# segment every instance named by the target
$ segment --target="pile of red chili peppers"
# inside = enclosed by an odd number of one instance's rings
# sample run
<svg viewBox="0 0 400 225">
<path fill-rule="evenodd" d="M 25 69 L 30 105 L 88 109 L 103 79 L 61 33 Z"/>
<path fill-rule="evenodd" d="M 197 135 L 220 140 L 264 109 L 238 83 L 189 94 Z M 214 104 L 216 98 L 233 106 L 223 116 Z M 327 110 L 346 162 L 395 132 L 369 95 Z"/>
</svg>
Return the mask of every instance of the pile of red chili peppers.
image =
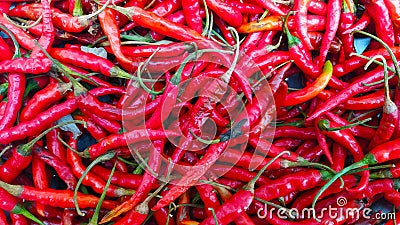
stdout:
<svg viewBox="0 0 400 225">
<path fill-rule="evenodd" d="M 144 0 L 2 0 L 0 4 L 0 181 L 0 224 L 139 224 L 158 225 L 235 224 L 239 225 L 264 224 L 400 224 L 400 91 L 400 1 L 394 0 Z M 217 87 L 218 91 L 212 94 L 224 100 L 225 104 L 200 94 L 180 103 L 179 97 L 190 95 L 199 85 L 205 94 L 208 88 Z M 330 206 L 342 212 L 357 209 L 358 216 L 326 212 Z M 200 59 L 207 51 L 223 58 L 214 62 Z M 243 74 L 240 65 L 252 64 L 258 69 Z M 204 126 L 211 120 L 215 127 L 214 138 Z M 360 40 L 368 40 L 364 50 L 354 43 Z M 176 165 L 195 168 L 180 173 Z M 256 94 L 267 87 L 272 96 Z M 162 72 L 156 80 L 152 75 L 153 71 Z M 128 129 L 124 123 L 127 119 L 134 125 Z M 300 213 L 305 210 L 313 210 L 315 215 Z M 239 112 L 235 119 L 230 116 L 231 111 Z M 384 217 L 382 206 L 390 206 Z M 228 66 L 223 66 L 220 61 L 229 61 Z M 181 85 L 188 80 L 195 81 L 187 85 Z M 162 116 L 164 111 L 170 113 L 169 117 Z M 243 151 L 235 149 L 241 144 Z M 177 123 L 168 122 L 173 117 Z"/>
</svg>

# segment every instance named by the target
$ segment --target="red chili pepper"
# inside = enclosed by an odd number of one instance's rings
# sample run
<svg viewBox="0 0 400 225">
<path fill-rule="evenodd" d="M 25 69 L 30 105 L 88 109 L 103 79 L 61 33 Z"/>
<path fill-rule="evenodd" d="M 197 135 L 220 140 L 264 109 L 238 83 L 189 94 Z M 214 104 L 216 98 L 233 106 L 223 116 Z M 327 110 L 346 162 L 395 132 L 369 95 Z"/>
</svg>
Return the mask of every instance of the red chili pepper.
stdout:
<svg viewBox="0 0 400 225">
<path fill-rule="evenodd" d="M 206 209 L 206 215 L 208 216 L 212 216 L 212 214 L 211 209 L 216 210 L 220 207 L 220 203 L 218 198 L 213 187 L 214 186 L 212 186 L 208 184 L 202 184 L 200 185 L 196 185 L 196 189 L 198 192 L 202 201 L 203 201 L 205 209 Z"/>
<path fill-rule="evenodd" d="M 297 105 L 313 98 L 319 94 L 328 84 L 329 81 L 332 76 L 332 72 L 333 68 L 331 63 L 328 60 L 325 64 L 323 71 L 319 76 L 313 83 L 306 87 L 301 90 L 289 93 L 286 97 L 284 104 L 284 106 L 288 106 Z M 296 64 L 296 59 L 295 62 Z"/>
<path fill-rule="evenodd" d="M 33 187 L 20 185 L 13 185 L 0 181 L 0 186 L 9 193 L 14 196 L 23 199 L 27 201 L 32 201 L 51 206 L 55 207 L 68 208 L 72 208 L 76 206 L 74 206 L 73 191 L 67 190 L 59 190 L 49 189 L 41 190 Z M 83 208 L 95 208 L 99 200 L 96 196 L 79 193 L 77 198 L 79 206 Z M 110 209 L 116 206 L 115 202 L 108 200 L 104 200 L 102 206 L 102 207 L 106 209 Z"/>
<path fill-rule="evenodd" d="M 296 12 L 294 16 L 294 22 L 296 26 L 296 29 L 298 33 L 301 40 L 308 50 L 312 50 L 314 48 L 313 47 L 308 36 L 307 21 L 307 10 L 310 4 L 310 0 L 299 0 L 294 2 L 294 11 Z"/>
<path fill-rule="evenodd" d="M 232 34 L 228 29 L 226 23 L 219 17 L 218 17 L 214 19 L 214 21 L 215 25 L 219 28 L 223 36 L 227 42 L 228 43 L 231 45 L 233 45 L 235 44 L 235 40 Z"/>
<path fill-rule="evenodd" d="M 200 14 L 200 1 L 198 0 L 190 0 L 188 1 L 182 1 L 182 6 L 183 12 L 185 16 L 186 22 L 188 25 L 188 27 L 194 30 L 200 34 L 202 33 L 202 18 Z"/>
<path fill-rule="evenodd" d="M 61 99 L 67 91 L 71 89 L 71 83 L 63 83 L 53 82 L 47 86 L 43 89 L 35 93 L 35 95 L 31 98 L 27 104 L 23 109 L 20 115 L 20 121 L 28 121 L 34 118 L 41 112 L 45 110 L 51 105 L 55 103 Z"/>
<path fill-rule="evenodd" d="M 50 152 L 39 146 L 35 146 L 33 150 L 34 156 L 38 157 L 41 160 L 53 168 L 57 173 L 60 178 L 64 181 L 67 186 L 68 190 L 74 190 L 76 186 L 76 180 L 72 172 L 72 171 L 65 161 L 63 161 L 59 158 L 54 155 Z"/>
<path fill-rule="evenodd" d="M 67 161 L 73 173 L 76 177 L 81 177 L 85 171 L 87 169 L 86 168 L 83 164 L 81 158 L 75 153 L 71 151 L 67 151 Z M 82 182 L 83 184 L 91 187 L 94 191 L 98 193 L 103 193 L 106 182 L 102 179 L 96 175 L 91 172 L 90 172 L 88 173 L 87 173 Z M 132 191 L 121 188 L 111 184 L 107 190 L 107 196 L 118 197 L 132 194 Z"/>
<path fill-rule="evenodd" d="M 51 48 L 50 54 L 56 59 L 62 62 L 91 70 L 91 71 L 100 73 L 106 76 L 115 77 L 130 78 L 130 75 L 123 71 L 123 70 L 116 66 L 110 61 L 99 56 L 89 53 L 84 52 L 79 50 L 73 49 Z"/>
<path fill-rule="evenodd" d="M 314 14 L 321 15 L 326 15 L 327 11 L 327 6 L 325 2 L 317 0 L 310 0 L 309 6 L 308 7 L 308 11 Z"/>
<path fill-rule="evenodd" d="M 394 46 L 394 30 L 392 22 L 389 15 L 389 11 L 385 4 L 384 0 L 363 0 L 362 3 L 364 3 L 366 10 L 375 24 L 376 28 L 375 28 L 377 36 L 390 46 Z"/>
<path fill-rule="evenodd" d="M 287 10 L 283 10 L 278 6 L 270 0 L 256 0 L 249 3 L 254 4 L 266 9 L 270 11 L 275 14 L 278 14 L 279 16 L 283 16 L 287 14 L 288 12 Z"/>
<path fill-rule="evenodd" d="M 14 141 L 23 139 L 29 136 L 35 136 L 47 128 L 53 123 L 65 116 L 71 113 L 77 109 L 77 105 L 75 99 L 70 99 L 58 105 L 56 105 L 43 112 L 39 114 L 33 119 L 29 121 L 21 122 L 16 126 L 6 129 L 0 131 L 0 143 L 7 144 Z"/>
<path fill-rule="evenodd" d="M 279 197 L 284 196 L 292 192 L 297 191 L 302 191 L 310 189 L 322 183 L 322 181 L 327 180 L 333 176 L 329 172 L 323 171 L 314 170 L 310 170 L 306 172 L 300 172 L 284 176 L 272 181 L 268 184 L 262 186 L 256 189 L 255 190 L 255 197 L 260 198 L 266 201 L 272 200 Z"/>
<path fill-rule="evenodd" d="M 9 29 L 16 39 L 19 44 L 24 48 L 28 50 L 34 49 L 35 47 L 34 39 L 21 28 L 17 27 L 6 19 L 5 19 L 3 15 L 0 15 L 0 24 L 4 26 Z"/>
<path fill-rule="evenodd" d="M 321 70 L 318 66 L 313 63 L 312 57 L 310 52 L 297 37 L 292 35 L 289 30 L 287 24 L 287 20 L 286 20 L 283 26 L 284 32 L 287 36 L 288 40 L 288 44 L 289 52 L 293 58 L 294 62 L 305 74 L 315 78 L 318 74 L 321 74 Z"/>
<path fill-rule="evenodd" d="M 179 24 L 173 23 L 161 17 L 154 13 L 146 11 L 137 7 L 133 6 L 128 8 L 116 7 L 112 7 L 122 13 L 136 23 L 143 27 L 148 28 L 152 30 L 155 30 L 161 34 L 167 36 L 183 41 L 199 40 L 203 40 L 207 41 L 207 39 L 202 36 L 195 31 L 183 26 Z"/>
<path fill-rule="evenodd" d="M 15 214 L 22 215 L 40 224 L 42 224 L 39 219 L 38 219 L 20 204 L 18 199 L 10 194 L 5 190 L 4 189 L 0 189 L 0 193 L 1 203 L 0 205 L 1 211 L 4 210 L 11 213 Z"/>
<path fill-rule="evenodd" d="M 0 130 L 5 130 L 3 129 L 9 128 L 13 126 L 17 118 L 17 114 L 20 109 L 21 109 L 22 105 L 22 99 L 24 94 L 26 82 L 25 76 L 24 74 L 14 73 L 10 73 L 8 76 L 9 81 L 8 79 L 9 84 L 7 96 L 8 99 L 4 113 L 4 114 L 1 119 L 0 126 Z"/>
<path fill-rule="evenodd" d="M 385 0 L 384 1 L 384 2 L 386 6 L 389 11 L 389 13 L 391 20 L 392 21 L 394 26 L 398 28 L 400 27 L 400 3 L 395 1 Z"/>
<path fill-rule="evenodd" d="M 268 16 L 263 19 L 259 21 L 251 22 L 244 24 L 237 28 L 238 33 L 249 33 L 261 31 L 281 31 L 284 23 L 281 16 Z M 308 15 L 307 20 L 307 25 L 308 31 L 321 31 L 325 30 L 326 26 L 326 20 L 325 16 L 313 15 Z M 288 24 L 289 29 L 291 30 L 295 29 L 295 25 L 293 17 L 289 17 Z"/>
<path fill-rule="evenodd" d="M 364 11 L 364 12 L 359 20 L 356 22 L 346 30 L 342 33 L 345 34 L 350 34 L 356 30 L 363 30 L 368 26 L 371 21 L 371 18 L 367 12 L 368 11 Z"/>
<path fill-rule="evenodd" d="M 52 64 L 52 63 L 49 59 L 45 58 L 28 58 L 30 59 L 22 58 L 18 58 L 16 59 L 0 61 L 0 73 L 20 73 L 37 74 L 41 74 L 49 72 L 51 68 Z"/>
<path fill-rule="evenodd" d="M 241 25 L 242 21 L 242 15 L 238 8 L 234 7 L 234 6 L 223 1 L 217 0 L 206 0 L 207 6 L 214 12 L 222 19 L 227 22 L 230 26 L 237 27 Z"/>
<path fill-rule="evenodd" d="M 86 18 L 84 19 L 80 17 L 75 17 L 69 14 L 62 12 L 56 8 L 52 7 L 52 22 L 54 26 L 58 27 L 67 32 L 79 33 L 86 29 L 89 25 L 89 20 Z M 33 20 L 37 20 L 42 14 L 42 8 L 41 4 L 35 3 L 30 4 L 18 5 L 10 11 L 8 15 L 15 17 L 27 18 Z"/>
<path fill-rule="evenodd" d="M 368 90 L 372 90 L 373 86 L 371 87 L 364 86 L 363 84 L 377 81 L 383 79 L 382 68 L 376 68 L 376 69 L 366 73 L 365 75 L 360 76 L 355 80 L 345 89 L 341 91 L 333 97 L 329 99 L 319 106 L 305 121 L 310 121 L 314 119 L 331 110 L 351 97 L 357 94 L 368 91 Z M 389 66 L 392 66 L 394 64 L 389 63 Z"/>
<path fill-rule="evenodd" d="M 399 120 L 399 111 L 396 104 L 391 100 L 390 94 L 389 83 L 387 75 L 387 71 L 385 67 L 385 75 L 384 79 L 385 83 L 384 87 L 385 93 L 385 100 L 381 119 L 379 125 L 370 142 L 368 148 L 371 149 L 375 147 L 380 144 L 385 143 L 386 141 L 390 140 L 394 132 Z M 385 61 L 383 58 L 382 56 L 382 60 Z"/>
<path fill-rule="evenodd" d="M 39 45 L 43 47 L 46 51 L 49 51 L 54 40 L 55 34 L 55 30 L 53 26 L 52 17 L 52 13 L 50 3 L 49 1 L 41 1 L 42 11 L 42 35 L 38 41 Z M 44 54 L 38 46 L 37 46 L 32 50 L 31 57 L 36 57 L 40 58 L 45 56 Z"/>
<path fill-rule="evenodd" d="M 119 63 L 129 65 L 133 62 L 127 58 L 126 58 L 121 49 L 120 31 L 116 20 L 116 11 L 112 9 L 107 8 L 102 12 L 98 16 L 100 24 L 103 30 L 107 37 L 108 41 L 110 44 L 112 50 Z"/>
<path fill-rule="evenodd" d="M 115 171 L 111 180 L 111 183 L 117 185 L 121 187 L 132 189 L 135 189 L 139 187 L 142 180 L 142 176 L 134 174 L 126 173 L 118 171 Z M 105 180 L 110 176 L 111 172 L 111 171 L 107 169 L 97 165 L 93 167 L 92 171 Z"/>
<path fill-rule="evenodd" d="M 173 132 L 164 131 L 158 130 L 146 130 L 140 129 L 142 130 L 135 130 L 128 132 L 120 134 L 116 134 L 110 135 L 103 139 L 99 142 L 91 146 L 82 153 L 84 155 L 91 158 L 95 158 L 103 154 L 107 151 L 116 148 L 126 146 L 131 143 L 134 143 L 147 140 L 155 140 L 164 139 L 168 137 L 177 136 L 177 134 Z"/>
<path fill-rule="evenodd" d="M 2 53 L 0 56 L 0 61 L 12 59 L 13 55 L 13 53 L 10 48 L 10 46 L 6 43 L 8 42 L 5 42 L 3 38 L 0 38 L 0 50 Z"/>
<path fill-rule="evenodd" d="M 329 0 L 327 4 L 327 11 L 328 13 L 326 27 L 327 27 L 325 32 L 324 35 L 321 46 L 318 64 L 322 66 L 325 62 L 326 57 L 330 46 L 337 33 L 339 26 L 341 12 L 342 2 L 341 0 Z"/>
<path fill-rule="evenodd" d="M 117 216 L 134 208 L 141 200 L 147 196 L 156 182 L 156 178 L 151 171 L 146 170 L 145 174 L 143 176 L 142 182 L 132 197 L 128 200 L 111 211 L 106 214 L 99 223 L 104 223 L 109 221 Z M 164 141 L 155 141 L 153 149 L 151 148 L 148 165 L 154 171 L 152 172 L 158 173 L 160 168 L 161 162 L 161 157 L 160 155 L 163 149 Z"/>
</svg>

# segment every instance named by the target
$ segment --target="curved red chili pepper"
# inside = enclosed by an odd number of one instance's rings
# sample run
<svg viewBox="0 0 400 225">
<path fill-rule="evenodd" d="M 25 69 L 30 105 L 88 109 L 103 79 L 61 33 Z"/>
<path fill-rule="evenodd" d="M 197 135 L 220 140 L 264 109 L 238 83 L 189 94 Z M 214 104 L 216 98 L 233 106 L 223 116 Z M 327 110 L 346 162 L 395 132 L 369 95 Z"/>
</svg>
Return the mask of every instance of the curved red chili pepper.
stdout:
<svg viewBox="0 0 400 225">
<path fill-rule="evenodd" d="M 53 82 L 40 91 L 36 92 L 34 96 L 29 100 L 27 104 L 23 109 L 20 115 L 20 121 L 28 121 L 36 117 L 36 115 L 45 110 L 51 105 L 55 103 L 61 99 L 67 91 L 71 89 L 72 86 L 71 83 L 63 83 Z"/>
<path fill-rule="evenodd" d="M 327 13 L 328 11 L 327 20 L 326 27 L 327 27 L 326 31 L 325 31 L 320 50 L 319 60 L 318 64 L 322 66 L 325 62 L 326 57 L 330 46 L 332 42 L 336 35 L 339 25 L 341 12 L 342 2 L 341 0 L 329 0 L 327 4 Z"/>
<path fill-rule="evenodd" d="M 21 108 L 22 107 L 24 91 L 25 91 L 26 79 L 24 74 L 16 73 L 11 73 L 8 75 L 8 79 L 9 85 L 7 95 L 8 100 L 6 104 L 6 108 L 5 109 L 4 114 L 1 118 L 0 126 L 0 130 L 4 130 L 4 129 L 12 127 L 16 121 L 17 117 L 17 114 Z"/>
<path fill-rule="evenodd" d="M 376 28 L 375 28 L 377 36 L 390 46 L 394 46 L 394 30 L 392 20 L 391 20 L 389 15 L 389 11 L 385 4 L 384 0 L 363 0 L 362 3 L 364 3 L 366 10 L 375 24 Z"/>
<path fill-rule="evenodd" d="M 307 10 L 309 6 L 310 2 L 310 0 L 297 0 L 299 1 L 294 1 L 294 11 L 296 12 L 294 16 L 294 22 L 296 25 L 296 29 L 299 35 L 301 40 L 308 50 L 312 50 L 314 48 L 313 47 L 308 36 L 307 21 Z"/>
<path fill-rule="evenodd" d="M 200 1 L 198 0 L 190 0 L 186 1 L 182 1 L 182 6 L 184 17 L 185 15 L 186 22 L 188 25 L 188 27 L 194 30 L 200 34 L 202 33 L 202 28 L 203 30 L 202 23 L 202 18 L 200 14 Z"/>
</svg>

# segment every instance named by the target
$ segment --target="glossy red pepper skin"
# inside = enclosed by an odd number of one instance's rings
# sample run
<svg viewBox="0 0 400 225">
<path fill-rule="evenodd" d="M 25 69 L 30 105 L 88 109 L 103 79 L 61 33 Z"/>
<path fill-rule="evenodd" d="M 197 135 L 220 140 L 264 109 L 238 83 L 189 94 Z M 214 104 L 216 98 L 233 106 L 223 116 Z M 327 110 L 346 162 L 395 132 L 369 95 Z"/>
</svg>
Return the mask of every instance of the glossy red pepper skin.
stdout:
<svg viewBox="0 0 400 225">
<path fill-rule="evenodd" d="M 242 15 L 240 11 L 236 8 L 229 4 L 223 1 L 217 0 L 206 0 L 206 2 L 209 8 L 214 12 L 222 19 L 227 22 L 230 26 L 237 27 L 241 25 L 242 21 Z"/>
<path fill-rule="evenodd" d="M 201 32 L 202 34 L 202 18 L 200 14 L 200 1 L 198 0 L 189 0 L 187 1 L 182 1 L 182 7 L 186 22 L 190 28 L 194 30 L 200 34 Z"/>
<path fill-rule="evenodd" d="M 14 149 L 12 155 L 8 158 L 6 162 L 0 166 L 1 173 L 0 175 L 0 179 L 3 181 L 8 182 L 12 182 L 24 169 L 28 167 L 31 162 L 32 158 L 32 155 L 30 151 L 26 151 L 19 146 L 15 148 Z"/>
<path fill-rule="evenodd" d="M 60 137 L 60 130 L 56 129 L 52 129 L 47 135 L 46 133 L 46 144 L 47 148 L 52 154 L 56 156 L 60 159 L 64 161 L 66 160 L 66 150 L 64 146 L 58 138 L 59 135 Z"/>
<path fill-rule="evenodd" d="M 355 80 L 345 89 L 336 94 L 335 96 L 329 99 L 318 107 L 305 121 L 310 121 L 333 109 L 333 108 L 342 103 L 351 97 L 364 91 L 371 90 L 371 87 L 367 87 L 362 84 L 374 82 L 383 78 L 382 68 L 376 68 L 376 69 L 366 73 L 365 75 L 360 76 Z M 389 64 L 391 67 L 392 65 L 390 62 Z"/>
<path fill-rule="evenodd" d="M 133 174 L 121 172 L 119 171 L 115 171 L 111 181 L 111 183 L 119 186 L 122 187 L 130 189 L 135 189 L 139 187 L 142 180 L 142 176 L 140 175 Z M 92 171 L 96 174 L 101 177 L 106 181 L 111 173 L 111 170 L 109 170 L 103 167 L 97 165 L 93 167 Z"/>
<path fill-rule="evenodd" d="M 89 20 L 82 20 L 77 17 L 73 17 L 72 15 L 62 12 L 56 8 L 52 7 L 52 21 L 55 26 L 62 29 L 67 32 L 77 33 L 81 32 L 86 29 L 89 25 Z M 42 8 L 41 4 L 35 3 L 30 4 L 19 5 L 11 10 L 10 9 L 9 16 L 12 16 L 26 18 L 33 20 L 37 20 L 42 14 Z"/>
<path fill-rule="evenodd" d="M 390 46 L 394 46 L 394 30 L 392 20 L 391 20 L 389 15 L 389 11 L 385 4 L 384 0 L 363 0 L 362 3 L 364 3 L 366 9 L 371 18 L 374 22 L 376 29 L 377 36 Z"/>
<path fill-rule="evenodd" d="M 71 208 L 75 207 L 73 198 L 74 194 L 73 191 L 67 190 L 61 190 L 47 189 L 41 190 L 33 187 L 20 185 L 13 185 L 2 183 L 2 187 L 8 191 L 11 194 L 16 197 L 23 199 L 27 201 L 32 201 L 51 206 L 56 207 L 67 208 Z M 78 192 L 78 201 L 79 207 L 84 208 L 94 208 L 97 204 L 98 198 L 92 195 L 83 194 Z M 110 209 L 116 206 L 115 202 L 106 199 L 103 203 L 103 207 L 106 209 Z"/>
<path fill-rule="evenodd" d="M 396 1 L 384 0 L 386 6 L 389 11 L 390 16 L 391 20 L 393 23 L 394 27 L 400 28 L 400 3 Z"/>
<path fill-rule="evenodd" d="M 157 180 L 150 171 L 146 170 L 145 174 L 143 176 L 142 182 L 136 191 L 131 197 L 131 198 L 112 210 L 103 217 L 100 223 L 106 222 L 119 215 L 132 209 L 144 199 L 145 199 L 148 194 L 151 190 L 154 185 L 156 184 Z M 153 142 L 154 146 L 151 150 L 150 153 L 148 165 L 155 173 L 159 172 L 161 164 L 161 157 L 160 155 L 163 149 L 164 141 L 157 140 Z"/>
<path fill-rule="evenodd" d="M 307 10 L 309 6 L 310 2 L 310 0 L 300 0 L 294 2 L 294 9 L 296 12 L 294 16 L 294 20 L 297 28 L 297 31 L 301 40 L 308 50 L 312 50 L 314 48 L 313 47 L 310 40 L 308 36 L 307 21 Z"/>
<path fill-rule="evenodd" d="M 0 56 L 0 61 L 7 60 L 11 59 L 13 57 L 13 53 L 10 48 L 10 46 L 6 43 L 8 42 L 5 42 L 3 38 L 0 38 L 0 50 L 2 53 Z"/>
<path fill-rule="evenodd" d="M 17 113 L 18 113 L 22 106 L 24 91 L 25 91 L 26 79 L 24 74 L 16 73 L 10 73 L 8 76 L 9 85 L 7 95 L 8 100 L 6 106 L 4 113 L 4 114 L 1 118 L 0 126 L 0 130 L 4 130 L 4 129 L 12 127 L 16 121 L 17 117 Z"/>
<path fill-rule="evenodd" d="M 327 20 L 326 27 L 327 27 L 326 31 L 325 31 L 321 46 L 319 58 L 318 65 L 322 66 L 325 62 L 328 51 L 331 44 L 337 33 L 339 26 L 342 4 L 342 0 L 329 0 L 327 4 L 327 13 L 328 11 Z"/>
<path fill-rule="evenodd" d="M 42 32 L 41 36 L 38 41 L 38 44 L 44 48 L 47 52 L 49 51 L 53 43 L 55 36 L 55 31 L 52 20 L 52 12 L 51 8 L 50 3 L 49 1 L 43 1 L 41 2 L 42 10 Z M 45 57 L 45 55 L 41 49 L 37 46 L 32 50 L 30 57 Z"/>
<path fill-rule="evenodd" d="M 248 208 L 253 200 L 253 194 L 251 191 L 247 190 L 240 190 L 235 194 L 227 201 L 217 210 L 215 212 L 216 217 L 218 221 L 218 224 L 228 224 L 233 221 L 243 212 Z M 200 223 L 201 225 L 212 224 L 216 224 L 213 214 L 212 216 L 209 216 L 204 220 Z"/>
<path fill-rule="evenodd" d="M 23 73 L 32 74 L 36 74 L 34 75 L 46 73 L 50 71 L 52 64 L 52 63 L 49 59 L 45 58 L 31 58 L 27 59 L 23 58 L 18 58 L 16 59 L 0 61 L 0 73 L 18 73 L 25 74 Z"/>
<path fill-rule="evenodd" d="M 56 59 L 64 63 L 70 64 L 79 67 L 88 69 L 94 72 L 100 73 L 106 76 L 114 77 L 118 76 L 120 69 L 116 66 L 110 61 L 99 56 L 89 53 L 74 49 L 52 48 L 50 54 Z"/>
<path fill-rule="evenodd" d="M 20 115 L 20 121 L 28 121 L 34 118 L 39 113 L 45 110 L 51 105 L 55 103 L 60 100 L 64 95 L 71 87 L 71 83 L 62 83 L 55 82 L 51 83 L 43 89 L 35 93 L 35 95 L 31 98 L 27 104 L 23 109 Z"/>
<path fill-rule="evenodd" d="M 10 30 L 15 37 L 19 44 L 24 48 L 28 50 L 34 49 L 35 47 L 34 39 L 21 28 L 17 27 L 13 24 L 6 20 L 3 15 L 0 15 L 0 24 L 1 24 Z"/>
<path fill-rule="evenodd" d="M 13 141 L 20 140 L 25 138 L 29 136 L 35 136 L 46 129 L 53 123 L 65 116 L 71 113 L 77 109 L 77 104 L 75 99 L 65 100 L 64 102 L 54 106 L 43 112 L 39 114 L 33 119 L 29 121 L 22 122 L 16 126 L 6 129 L 0 131 L 0 143 L 7 144 Z"/>
<path fill-rule="evenodd" d="M 132 63 L 123 53 L 121 49 L 120 29 L 119 28 L 117 24 L 116 17 L 116 11 L 112 9 L 105 9 L 104 11 L 100 13 L 98 17 L 99 19 L 100 24 L 103 30 L 106 35 L 109 42 L 112 50 L 119 63 L 127 65 L 129 65 Z"/>
</svg>

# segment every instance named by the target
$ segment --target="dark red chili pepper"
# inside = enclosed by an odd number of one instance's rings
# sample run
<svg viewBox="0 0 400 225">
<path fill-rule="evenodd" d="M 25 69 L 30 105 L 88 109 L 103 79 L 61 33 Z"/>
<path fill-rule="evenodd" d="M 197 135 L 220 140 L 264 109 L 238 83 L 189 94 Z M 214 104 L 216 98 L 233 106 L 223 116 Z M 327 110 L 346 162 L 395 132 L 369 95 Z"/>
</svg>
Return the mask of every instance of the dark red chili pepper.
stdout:
<svg viewBox="0 0 400 225">
<path fill-rule="evenodd" d="M 323 150 L 324 154 L 330 163 L 331 164 L 333 164 L 333 161 L 331 153 L 329 150 L 329 147 L 326 139 L 324 135 L 321 131 L 318 126 L 318 120 L 316 120 L 314 124 L 315 131 L 317 140 L 320 147 Z"/>
<path fill-rule="evenodd" d="M 76 180 L 72 172 L 72 171 L 65 161 L 64 161 L 51 153 L 47 150 L 41 147 L 36 145 L 33 150 L 34 156 L 39 157 L 42 162 L 44 162 L 53 168 L 57 173 L 60 178 L 64 181 L 67 186 L 68 190 L 73 190 L 76 186 Z"/>
<path fill-rule="evenodd" d="M 320 50 L 320 54 L 318 60 L 318 65 L 322 66 L 325 62 L 326 57 L 330 46 L 332 42 L 336 35 L 339 25 L 341 14 L 342 1 L 340 0 L 329 0 L 327 4 L 327 10 L 328 14 L 327 16 L 326 31 L 325 31 Z"/>
<path fill-rule="evenodd" d="M 227 42 L 228 43 L 231 45 L 233 45 L 235 44 L 235 40 L 232 34 L 228 29 L 226 23 L 219 17 L 218 17 L 214 19 L 214 21 L 215 25 L 219 28 L 223 36 Z"/>
<path fill-rule="evenodd" d="M 0 61 L 12 59 L 13 55 L 13 53 L 10 48 L 10 46 L 6 43 L 8 42 L 5 42 L 3 38 L 0 38 L 0 50 L 2 53 L 0 56 Z"/>
<path fill-rule="evenodd" d="M 392 22 L 389 15 L 389 11 L 385 4 L 384 0 L 363 0 L 362 3 L 364 3 L 366 10 L 375 24 L 375 29 L 377 36 L 387 44 L 390 46 L 394 46 L 394 30 Z"/>
<path fill-rule="evenodd" d="M 121 124 L 118 122 L 109 120 L 105 118 L 99 117 L 98 115 L 89 113 L 91 119 L 99 126 L 110 133 L 119 133 L 123 131 Z M 86 113 L 85 109 L 84 112 Z"/>
<path fill-rule="evenodd" d="M 51 105 L 55 103 L 61 99 L 67 91 L 71 89 L 72 86 L 71 83 L 63 83 L 53 82 L 47 86 L 43 89 L 35 93 L 35 95 L 31 98 L 27 104 L 23 109 L 20 115 L 20 121 L 28 121 L 34 118 L 41 112 L 45 110 Z"/>
<path fill-rule="evenodd" d="M 57 129 L 53 129 L 47 134 L 46 135 L 46 144 L 47 148 L 52 154 L 56 156 L 60 159 L 64 161 L 66 160 L 66 151 L 63 144 L 62 144 L 58 138 L 59 134 L 60 136 L 60 131 Z"/>
</svg>

